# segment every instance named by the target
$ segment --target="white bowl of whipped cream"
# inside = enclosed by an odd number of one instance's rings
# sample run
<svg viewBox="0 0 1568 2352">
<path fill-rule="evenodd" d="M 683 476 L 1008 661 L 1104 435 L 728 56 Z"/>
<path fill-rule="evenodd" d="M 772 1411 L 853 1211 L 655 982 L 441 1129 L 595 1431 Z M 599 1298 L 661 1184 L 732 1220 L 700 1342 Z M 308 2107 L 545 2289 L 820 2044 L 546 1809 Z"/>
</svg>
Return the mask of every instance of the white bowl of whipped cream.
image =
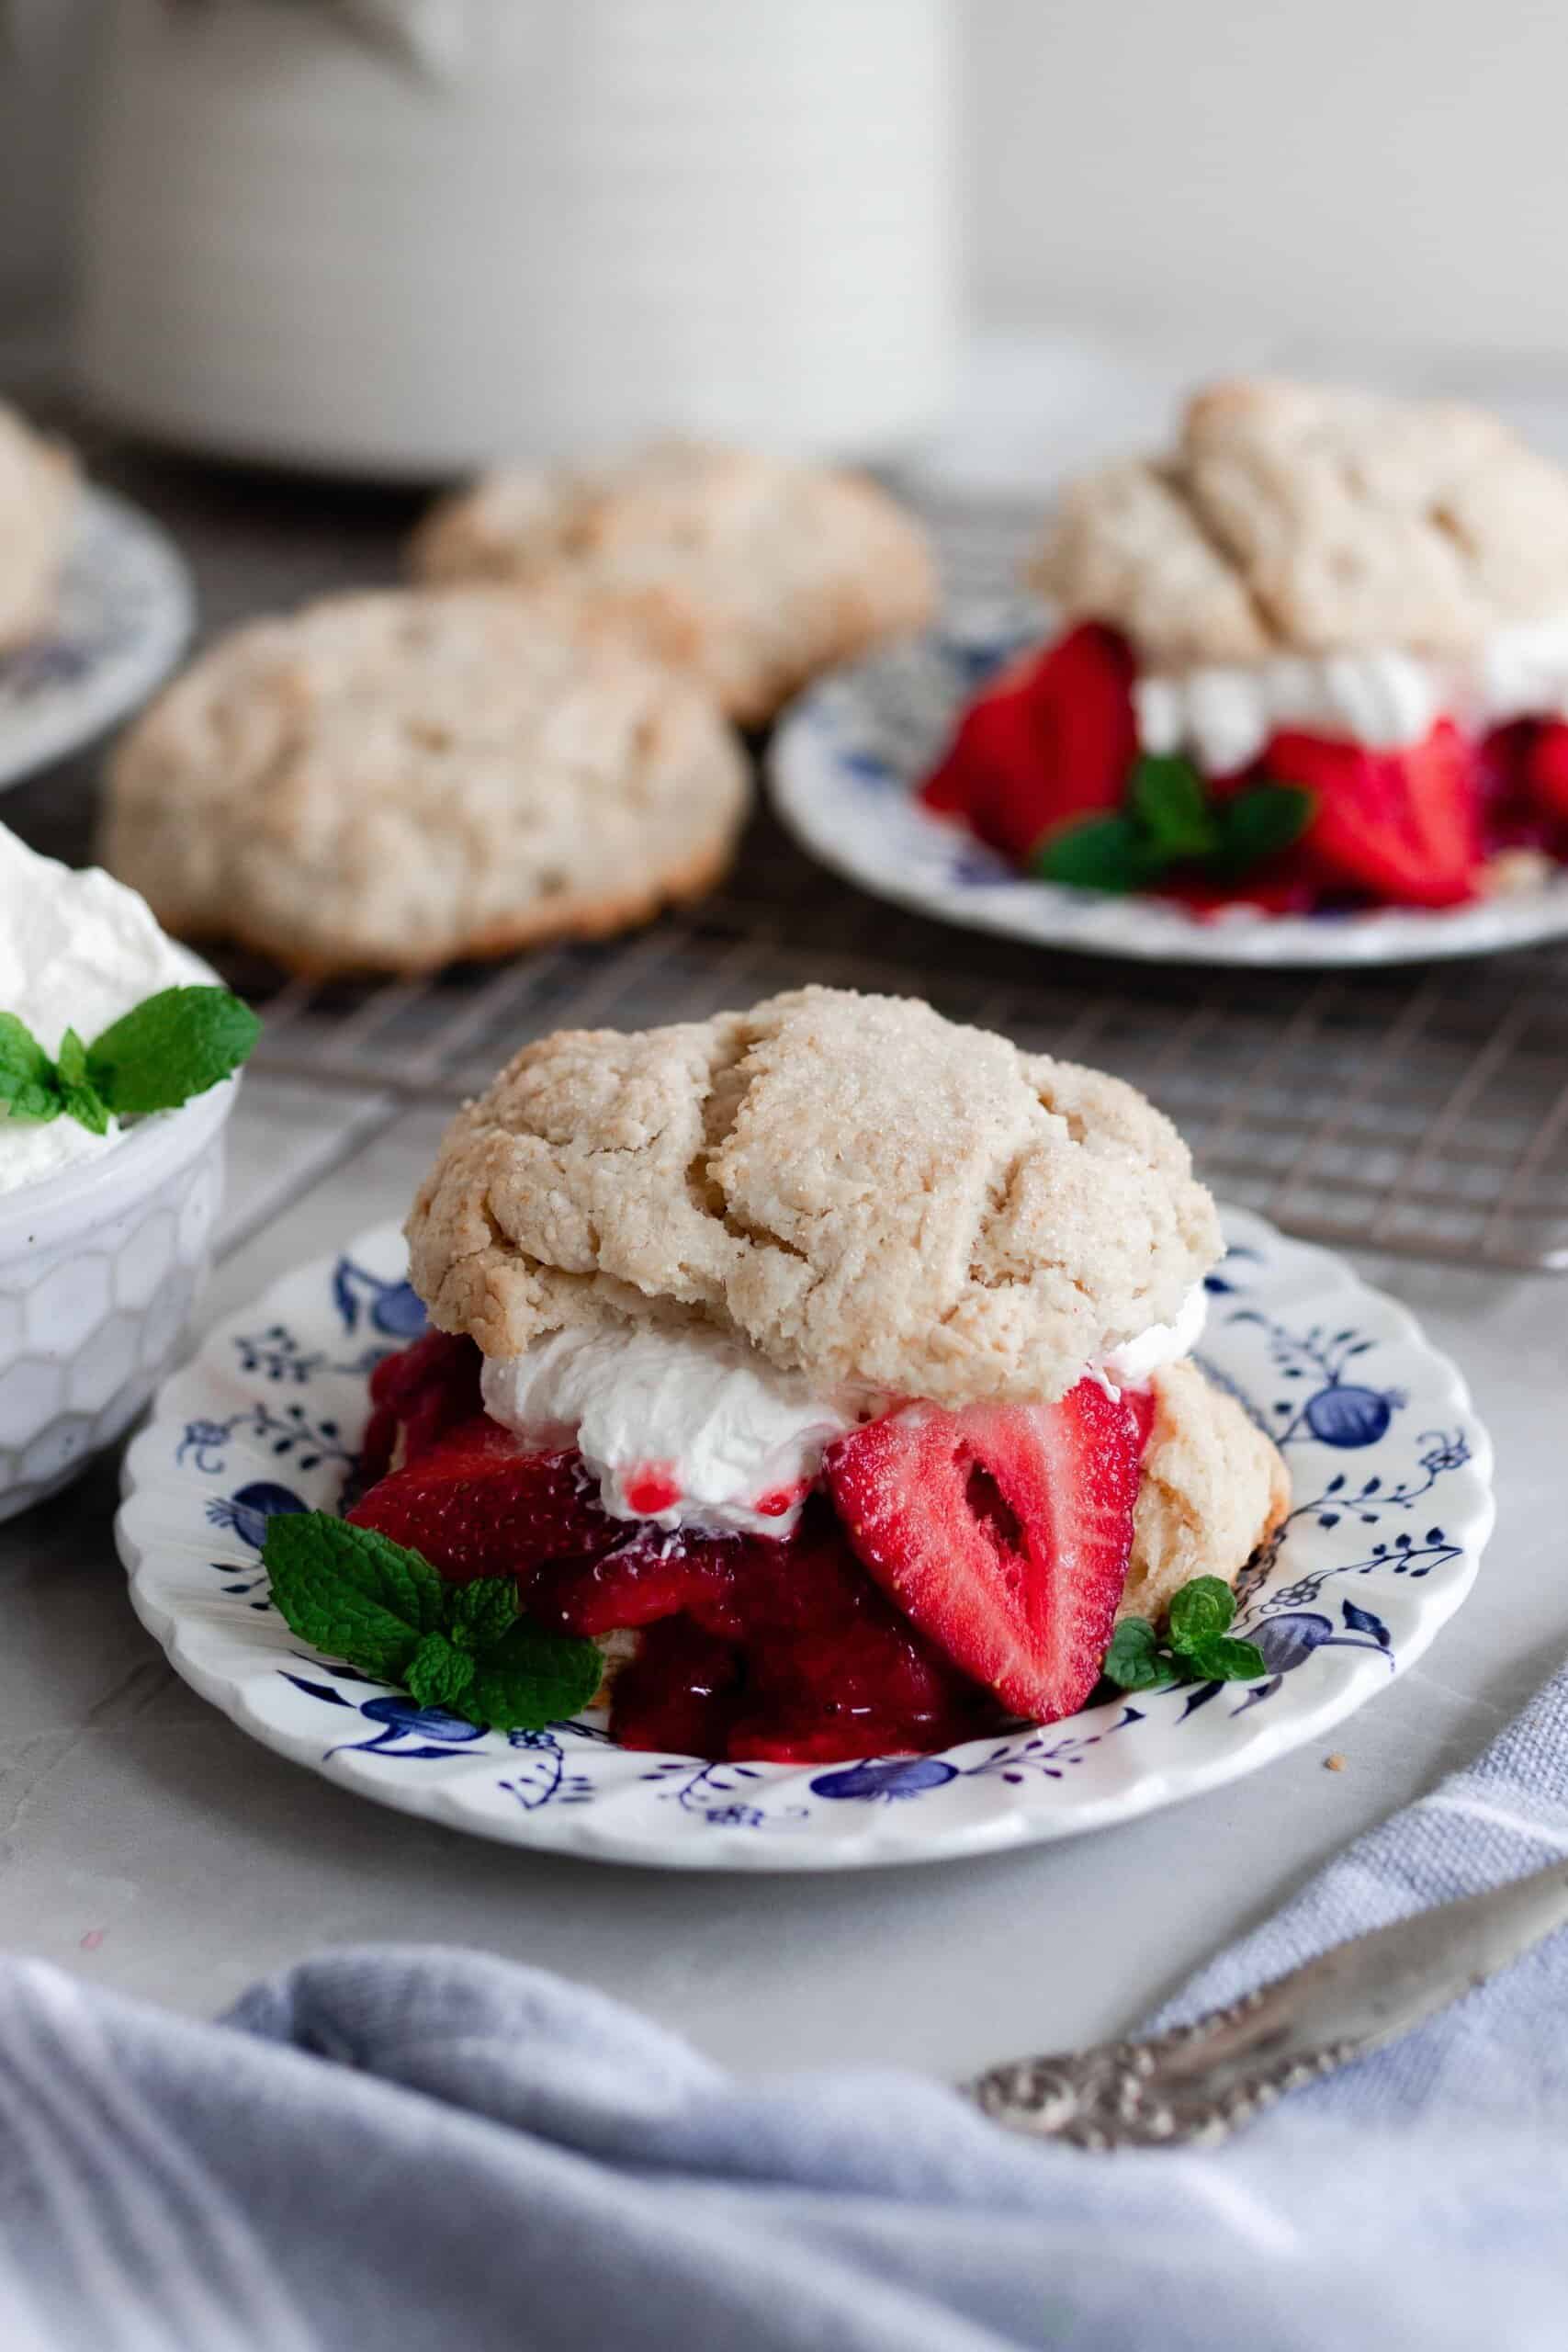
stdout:
<svg viewBox="0 0 1568 2352">
<path fill-rule="evenodd" d="M 66 1115 L 43 1123 L 0 1117 L 0 1521 L 54 1492 L 133 1421 L 175 1354 L 205 1276 L 222 1190 L 224 1129 L 237 1090 L 229 1079 L 175 1109 L 109 1125 L 102 1136 Z M 0 826 L 0 1012 L 15 1013 L 51 1056 L 69 1028 L 88 1040 L 149 996 L 171 987 L 213 983 L 214 974 L 164 934 L 141 899 L 97 869 L 80 873 L 36 854 Z"/>
</svg>

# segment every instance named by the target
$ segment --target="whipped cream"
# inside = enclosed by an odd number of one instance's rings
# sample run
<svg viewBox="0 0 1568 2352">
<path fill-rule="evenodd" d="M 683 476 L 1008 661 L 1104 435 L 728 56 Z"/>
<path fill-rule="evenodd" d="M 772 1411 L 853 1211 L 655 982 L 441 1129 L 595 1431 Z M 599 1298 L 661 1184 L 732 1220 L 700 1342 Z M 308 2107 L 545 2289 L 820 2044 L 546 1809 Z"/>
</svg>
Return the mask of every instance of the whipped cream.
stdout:
<svg viewBox="0 0 1568 2352">
<path fill-rule="evenodd" d="M 1423 739 L 1445 711 L 1479 730 L 1522 718 L 1568 718 L 1568 615 L 1498 631 L 1467 662 L 1438 662 L 1394 647 L 1318 656 L 1289 655 L 1251 665 L 1199 665 L 1178 673 L 1140 675 L 1134 688 L 1139 744 L 1156 755 L 1185 753 L 1206 774 L 1222 776 L 1244 768 L 1260 756 L 1272 734 L 1289 728 L 1382 751 L 1397 749 Z"/>
<path fill-rule="evenodd" d="M 823 1396 L 802 1376 L 778 1371 L 746 1343 L 705 1326 L 652 1324 L 572 1328 L 546 1337 L 520 1357 L 486 1360 L 481 1379 L 485 1410 L 536 1452 L 575 1443 L 611 1516 L 709 1533 L 747 1533 L 782 1539 L 792 1532 L 829 1444 L 895 1402 L 843 1390 Z M 1158 1368 L 1189 1353 L 1201 1333 L 1207 1300 L 1201 1282 L 1188 1294 L 1173 1324 L 1153 1326 L 1091 1364 L 1089 1374 L 1112 1391 L 1143 1386 Z"/>
<path fill-rule="evenodd" d="M 1111 1390 L 1145 1387 L 1156 1371 L 1190 1354 L 1200 1341 L 1206 1319 L 1209 1293 L 1201 1280 L 1188 1292 L 1173 1323 L 1154 1325 L 1111 1351 L 1090 1367 L 1092 1375 Z"/>
<path fill-rule="evenodd" d="M 488 1413 L 537 1450 L 575 1442 L 612 1516 L 710 1532 L 748 1532 L 781 1538 L 792 1532 L 828 1445 L 875 1409 L 868 1403 L 818 1395 L 804 1378 L 777 1371 L 746 1343 L 703 1326 L 654 1325 L 573 1328 L 547 1337 L 519 1358 L 486 1360 L 482 1396 Z"/>
<path fill-rule="evenodd" d="M 33 852 L 0 825 L 0 1011 L 17 1014 L 52 1057 L 69 1027 L 88 1042 L 150 993 L 207 978 L 202 967 L 164 935 L 141 898 L 98 869 L 80 873 Z M 0 1195 L 39 1182 L 113 1148 L 121 1130 L 115 1122 L 102 1137 L 65 1115 L 46 1123 L 11 1121 L 0 1114 Z"/>
</svg>

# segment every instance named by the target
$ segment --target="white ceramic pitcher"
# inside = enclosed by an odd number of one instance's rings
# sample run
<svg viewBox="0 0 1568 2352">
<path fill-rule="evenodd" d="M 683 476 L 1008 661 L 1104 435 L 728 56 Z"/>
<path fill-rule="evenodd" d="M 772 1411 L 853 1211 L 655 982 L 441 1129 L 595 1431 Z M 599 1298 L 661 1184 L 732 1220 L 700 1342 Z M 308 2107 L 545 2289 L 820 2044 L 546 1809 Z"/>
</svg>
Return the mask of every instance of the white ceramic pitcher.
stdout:
<svg viewBox="0 0 1568 2352">
<path fill-rule="evenodd" d="M 77 349 L 81 386 L 102 411 L 155 436 L 215 453 L 395 476 L 446 474 L 502 454 L 547 456 L 603 448 L 656 431 L 682 428 L 807 453 L 886 454 L 913 445 L 939 417 L 948 395 L 954 332 L 951 0 L 329 0 L 283 6 L 271 0 L 106 0 L 98 96 L 86 166 Z M 428 44 L 422 59 L 375 35 L 404 7 Z"/>
</svg>

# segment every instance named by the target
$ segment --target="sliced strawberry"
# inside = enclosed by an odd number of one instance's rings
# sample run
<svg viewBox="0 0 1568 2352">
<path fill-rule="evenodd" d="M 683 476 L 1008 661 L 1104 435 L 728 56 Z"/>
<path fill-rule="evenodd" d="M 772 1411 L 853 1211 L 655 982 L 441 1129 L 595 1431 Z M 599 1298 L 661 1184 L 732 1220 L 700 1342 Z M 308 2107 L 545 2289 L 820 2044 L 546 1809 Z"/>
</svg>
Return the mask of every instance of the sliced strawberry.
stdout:
<svg viewBox="0 0 1568 2352">
<path fill-rule="evenodd" d="M 1273 736 L 1261 763 L 1269 777 L 1306 787 L 1317 795 L 1318 806 L 1305 842 L 1325 873 L 1388 902 L 1428 906 L 1457 904 L 1473 895 L 1479 855 L 1478 794 L 1471 748 L 1451 721 L 1441 718 L 1423 741 L 1400 751 L 1383 752 L 1290 730 Z"/>
<path fill-rule="evenodd" d="M 1535 729 L 1523 757 L 1523 771 L 1527 790 L 1537 806 L 1554 819 L 1568 819 L 1568 724 L 1548 720 Z"/>
<path fill-rule="evenodd" d="M 1043 650 L 1010 663 L 968 707 L 941 763 L 921 788 L 921 798 L 934 811 L 962 815 L 983 841 L 1016 859 L 1025 858 L 1047 831 L 1067 821 L 1118 806 L 1138 748 L 1133 700 L 1134 657 L 1126 641 L 1110 628 L 1085 623 Z"/>
<path fill-rule="evenodd" d="M 504 1573 L 531 1574 L 544 1563 L 573 1555 L 594 1556 L 610 1549 L 625 1531 L 600 1508 L 575 1449 L 542 1453 L 524 1452 L 513 1434 L 481 1415 L 446 1432 L 405 1467 L 382 1478 L 347 1515 L 352 1523 L 377 1530 L 402 1545 L 418 1551 L 453 1582 Z"/>
<path fill-rule="evenodd" d="M 1023 1716 L 1053 1721 L 1080 1707 L 1097 1679 L 1128 1571 L 1142 1447 L 1137 1415 L 1088 1378 L 1056 1406 L 980 1406 L 952 1413 L 916 1404 L 845 1436 L 828 1453 L 826 1467 L 834 1505 L 858 1556 L 913 1623 L 959 1667 Z"/>
<path fill-rule="evenodd" d="M 1150 888 L 1159 896 L 1177 899 L 1201 919 L 1213 918 L 1232 907 L 1248 904 L 1274 916 L 1309 913 L 1323 896 L 1323 876 L 1299 844 L 1258 864 L 1230 881 L 1218 880 L 1190 869 L 1163 876 Z"/>
<path fill-rule="evenodd" d="M 543 1569 L 529 1589 L 529 1614 L 556 1630 L 590 1637 L 618 1630 L 641 1628 L 680 1612 L 691 1612 L 713 1631 L 729 1632 L 733 1614 L 727 1607 L 736 1571 L 757 1549 L 739 1537 L 706 1537 L 647 1529 L 631 1532 L 622 1521 L 616 1532 L 623 1540 L 596 1559 L 567 1558 Z"/>
<path fill-rule="evenodd" d="M 611 1687 L 611 1733 L 624 1747 L 716 1758 L 726 1757 L 734 1691 L 742 1673 L 741 1657 L 732 1646 L 682 1615 L 653 1624 L 641 1637 L 635 1657 L 615 1675 Z"/>
<path fill-rule="evenodd" d="M 616 1677 L 612 1693 L 612 1733 L 626 1746 L 641 1748 L 700 1744 L 694 1752 L 737 1758 L 815 1762 L 947 1745 L 985 1729 L 995 1718 L 983 1694 L 888 1601 L 855 1555 L 824 1499 L 818 1497 L 786 1541 L 641 1532 L 594 1565 L 570 1564 L 546 1568 L 529 1589 L 529 1614 L 578 1634 L 645 1628 L 635 1661 Z"/>
<path fill-rule="evenodd" d="M 379 1478 L 388 1469 L 400 1437 L 402 1464 L 413 1461 L 448 1429 L 481 1413 L 480 1376 L 483 1358 L 472 1339 L 432 1330 L 408 1347 L 385 1356 L 373 1369 L 369 1381 L 372 1411 L 362 1446 L 361 1467 L 367 1478 Z"/>
</svg>

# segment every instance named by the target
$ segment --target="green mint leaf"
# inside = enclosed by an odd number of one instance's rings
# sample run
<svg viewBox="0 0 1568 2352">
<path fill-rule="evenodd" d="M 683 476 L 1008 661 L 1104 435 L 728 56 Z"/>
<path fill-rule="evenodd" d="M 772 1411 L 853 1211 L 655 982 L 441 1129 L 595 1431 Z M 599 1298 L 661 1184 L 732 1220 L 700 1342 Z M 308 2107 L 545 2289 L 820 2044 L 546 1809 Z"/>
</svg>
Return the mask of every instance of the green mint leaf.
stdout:
<svg viewBox="0 0 1568 2352">
<path fill-rule="evenodd" d="M 1230 1587 L 1222 1579 L 1212 1576 L 1194 1578 L 1178 1589 L 1169 1605 L 1168 1631 L 1171 1646 L 1179 1652 L 1190 1652 L 1198 1646 L 1225 1634 L 1235 1614 L 1235 1598 Z"/>
<path fill-rule="evenodd" d="M 1126 815 L 1114 813 L 1078 820 L 1047 836 L 1033 853 L 1032 870 L 1041 878 L 1078 888 L 1123 894 L 1135 891 L 1156 877 L 1168 861 L 1146 839 L 1137 823 Z"/>
<path fill-rule="evenodd" d="M 1219 833 L 1213 849 L 1216 861 L 1225 872 L 1240 872 L 1289 848 L 1304 833 L 1316 813 L 1316 795 L 1304 788 L 1265 781 L 1253 786 L 1222 807 L 1219 812 Z"/>
<path fill-rule="evenodd" d="M 68 1028 L 62 1038 L 57 1065 L 59 1076 L 62 1087 L 83 1088 L 88 1084 L 85 1046 L 74 1029 Z"/>
<path fill-rule="evenodd" d="M 58 1081 L 62 1111 L 96 1136 L 107 1135 L 112 1116 L 87 1075 L 86 1054 L 83 1042 L 74 1029 L 68 1029 L 62 1039 L 58 1065 Z"/>
<path fill-rule="evenodd" d="M 400 1684 L 424 1636 L 442 1631 L 446 1588 L 436 1571 L 423 1557 L 379 1534 L 318 1512 L 276 1514 L 269 1520 L 261 1556 L 270 1577 L 272 1599 L 290 1629 L 307 1644 L 380 1679 Z"/>
<path fill-rule="evenodd" d="M 260 1022 L 248 1006 L 223 988 L 193 986 L 167 989 L 144 1000 L 95 1039 L 86 1055 L 86 1074 L 105 1102 L 118 1115 L 136 1115 L 176 1107 L 228 1077 L 249 1056 L 260 1033 Z"/>
<path fill-rule="evenodd" d="M 1220 1681 L 1257 1679 L 1269 1672 L 1268 1665 L 1260 1650 L 1250 1642 L 1220 1635 L 1195 1645 L 1187 1655 L 1193 1671 L 1193 1679 Z"/>
<path fill-rule="evenodd" d="M 508 1574 L 477 1578 L 461 1587 L 449 1589 L 447 1599 L 448 1635 L 458 1649 L 478 1655 L 492 1650 L 516 1622 L 519 1614 L 519 1596 L 515 1578 Z"/>
<path fill-rule="evenodd" d="M 1164 1658 L 1156 1628 L 1147 1621 L 1134 1616 L 1122 1619 L 1116 1627 L 1100 1669 L 1105 1679 L 1123 1690 L 1151 1690 L 1172 1679 L 1171 1665 Z"/>
<path fill-rule="evenodd" d="M 456 1710 L 480 1726 L 500 1731 L 536 1730 L 575 1714 L 591 1702 L 604 1677 L 604 1657 L 593 1642 L 565 1636 L 519 1620 L 497 1644 L 476 1661 L 473 1681 Z"/>
<path fill-rule="evenodd" d="M 474 1658 L 442 1634 L 430 1634 L 422 1640 L 408 1665 L 405 1678 L 407 1690 L 421 1708 L 455 1709 L 474 1679 Z"/>
<path fill-rule="evenodd" d="M 1207 857 L 1219 845 L 1220 832 L 1203 778 L 1190 762 L 1182 757 L 1145 755 L 1137 762 L 1131 779 L 1129 802 L 1149 842 L 1166 861 Z"/>
<path fill-rule="evenodd" d="M 62 1106 L 54 1064 L 18 1016 L 0 1012 L 0 1116 L 42 1123 L 61 1115 Z"/>
</svg>

